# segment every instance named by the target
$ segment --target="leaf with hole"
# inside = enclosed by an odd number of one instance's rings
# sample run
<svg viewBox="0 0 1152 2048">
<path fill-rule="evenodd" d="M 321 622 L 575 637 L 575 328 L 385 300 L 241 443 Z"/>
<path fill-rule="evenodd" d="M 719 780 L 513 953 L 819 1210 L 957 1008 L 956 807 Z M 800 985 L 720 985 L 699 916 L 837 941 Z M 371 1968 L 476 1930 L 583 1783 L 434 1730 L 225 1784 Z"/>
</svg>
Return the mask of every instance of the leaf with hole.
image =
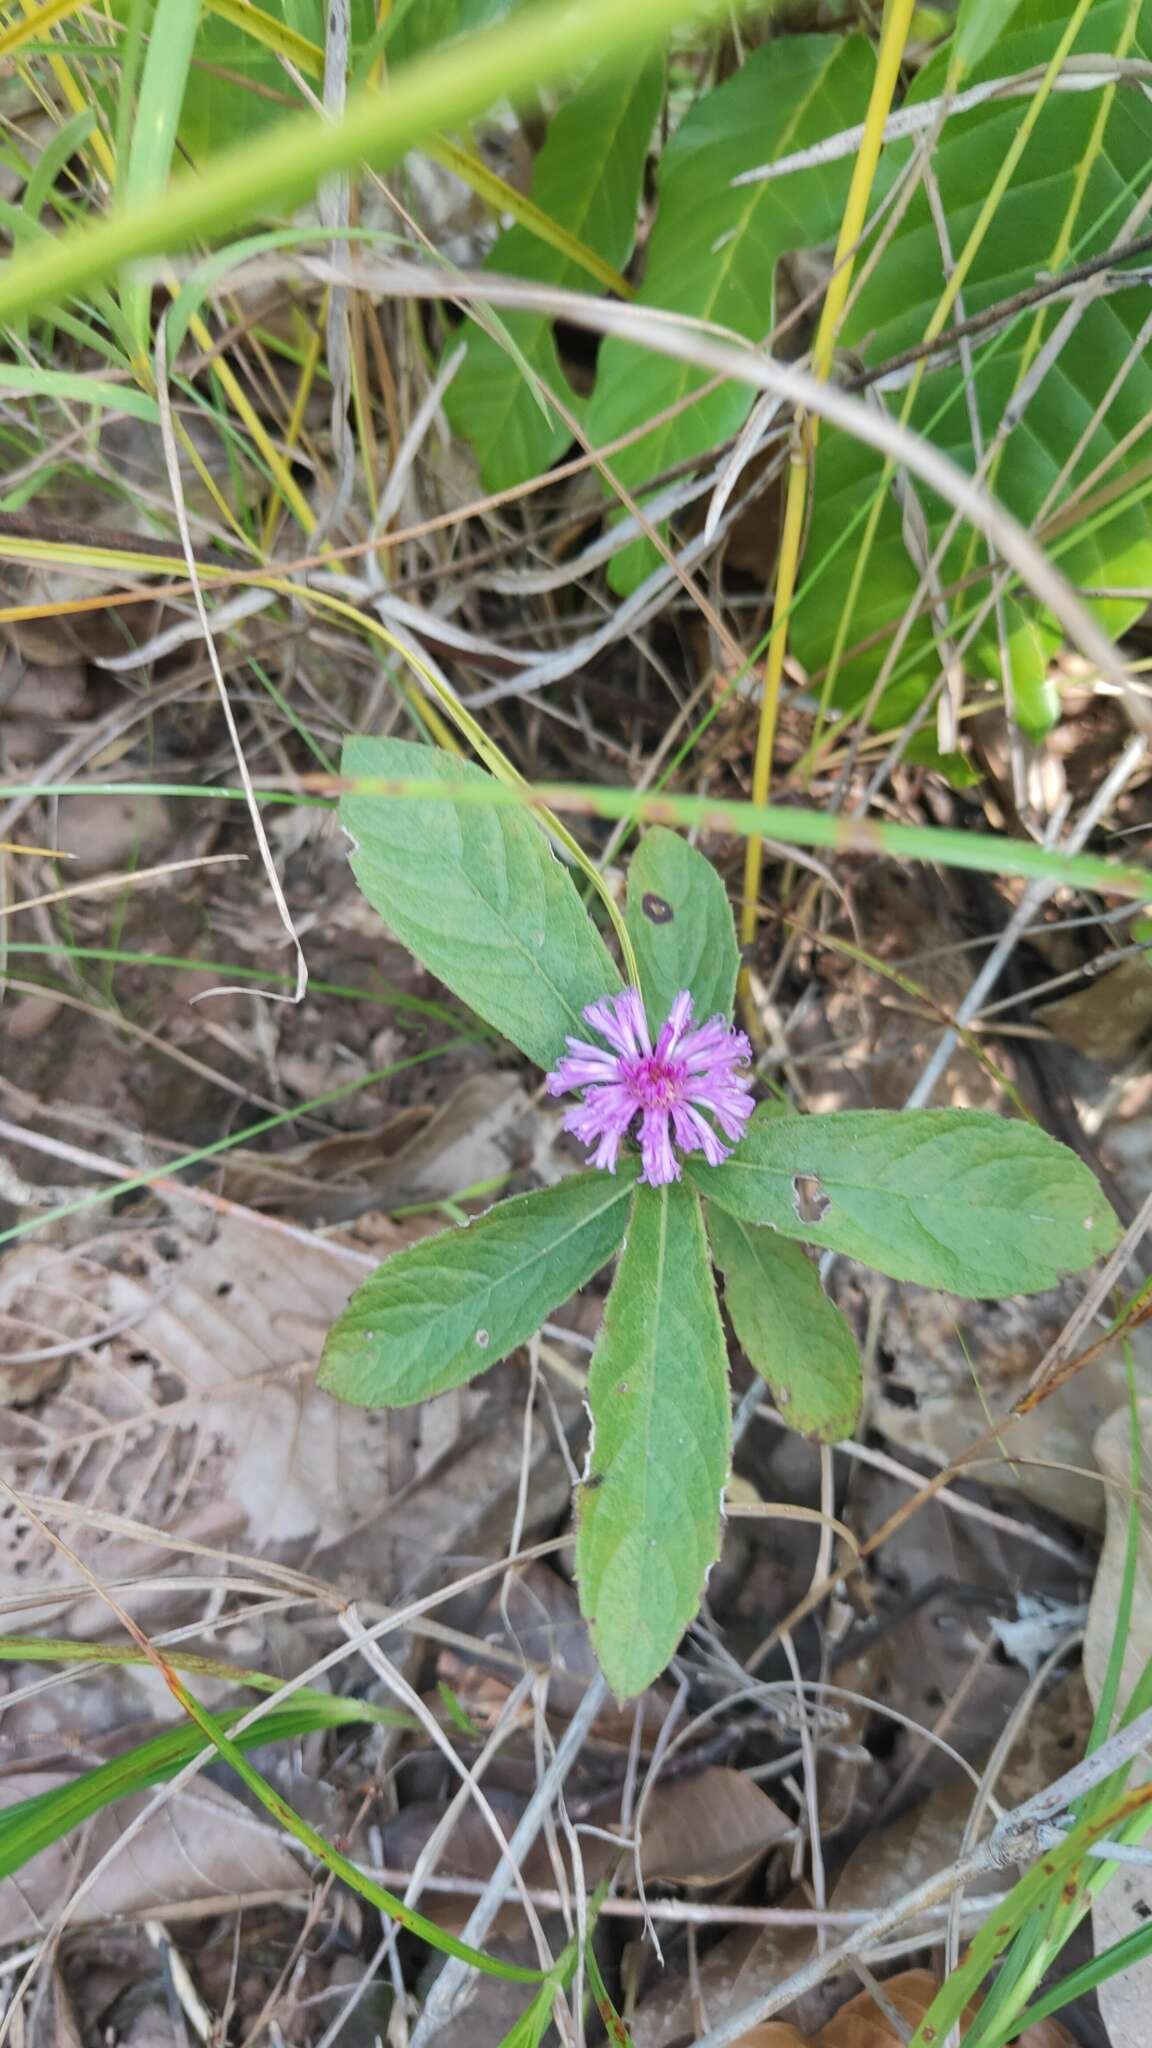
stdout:
<svg viewBox="0 0 1152 2048">
<path fill-rule="evenodd" d="M 624 1159 L 616 1176 L 593 1172 L 572 1175 L 554 1186 L 499 1203 L 474 1222 L 451 1228 L 393 1255 L 360 1287 L 327 1336 L 318 1383 L 345 1402 L 364 1407 L 406 1406 L 468 1381 L 531 1337 L 551 1311 L 581 1289 L 614 1254 L 624 1233 L 635 1163 Z"/>
<path fill-rule="evenodd" d="M 536 206 L 617 271 L 628 258 L 634 238 L 643 171 L 663 93 L 663 64 L 658 58 L 635 58 L 598 65 L 556 113 L 535 165 L 532 196 Z M 531 478 L 554 463 L 572 440 L 571 429 L 525 377 L 525 367 L 558 394 L 573 413 L 582 414 L 585 403 L 570 386 L 560 360 L 551 323 L 537 316 L 504 314 L 501 323 L 517 346 L 519 361 L 498 338 L 471 321 L 466 324 L 467 356 L 445 395 L 445 410 L 453 427 L 473 444 L 486 488 L 497 492 Z M 587 267 L 516 224 L 498 239 L 485 266 L 501 274 L 578 289 L 588 289 Z"/>
<path fill-rule="evenodd" d="M 622 1700 L 638 1694 L 661 1672 L 697 1612 L 707 1573 L 719 1553 L 721 1497 L 728 1471 L 730 1438 L 726 1352 L 698 1199 L 690 1187 L 676 1183 L 658 1188 L 638 1185 L 623 1251 L 589 1372 L 587 1395 L 593 1429 L 587 1472 L 579 1491 L 576 1566 L 581 1603 L 605 1677 Z"/>
<path fill-rule="evenodd" d="M 853 164 L 850 157 L 790 173 L 779 180 L 736 187 L 737 176 L 849 127 L 863 118 L 875 62 L 865 37 L 788 35 L 753 50 L 739 71 L 703 96 L 685 117 L 663 152 L 660 169 L 660 202 L 637 303 L 721 325 L 759 344 L 774 326 L 777 263 L 788 251 L 813 247 L 836 234 Z M 596 387 L 586 424 L 592 445 L 603 446 L 684 400 L 708 381 L 703 371 L 611 338 L 601 349 Z M 659 472 L 699 455 L 739 429 L 754 399 L 750 387 L 726 382 L 611 457 L 613 474 L 634 491 Z M 616 591 L 630 591 L 658 562 L 650 542 L 638 541 L 625 548 L 612 564 L 611 580 Z"/>
<path fill-rule="evenodd" d="M 1063 575 L 1090 594 L 1089 603 L 1109 632 L 1120 634 L 1141 611 L 1152 574 L 1152 369 L 1142 268 L 1121 265 L 1070 301 L 1064 294 L 1018 312 L 1002 326 L 972 339 L 970 365 L 955 354 L 923 377 L 908 422 L 970 474 L 990 455 L 989 488 L 1042 541 Z M 1146 188 L 1152 121 L 1147 98 L 1130 83 L 1101 78 L 1090 91 L 1054 91 L 1040 108 L 1021 157 L 980 239 L 960 297 L 944 324 L 979 314 L 1148 226 L 1146 215 L 1125 230 Z M 902 541 L 902 516 L 878 454 L 835 429 L 822 435 L 802 585 L 793 610 L 790 638 L 800 662 L 818 678 L 843 640 L 844 656 L 829 684 L 833 703 L 852 710 L 867 699 L 896 627 L 920 590 L 919 572 Z M 922 184 L 896 225 L 884 259 L 861 285 L 841 331 L 841 343 L 874 369 L 924 337 L 951 270 Z M 988 199 L 990 176 L 1003 162 L 1033 108 L 1022 98 L 996 98 L 948 118 L 931 157 L 954 259 L 959 259 Z M 1031 735 L 1046 731 L 1060 710 L 1046 671 L 1061 636 L 1032 596 L 1008 589 L 1005 623 L 1018 718 Z M 1025 8 L 967 9 L 967 22 L 997 18 L 1000 32 L 972 70 L 972 81 L 1016 75 L 1051 61 L 1072 17 L 1066 0 L 1035 0 Z M 956 642 L 987 598 L 989 570 L 985 543 L 962 526 L 945 553 L 937 575 L 948 632 Z M 1097 0 L 1075 38 L 1075 53 L 1152 59 L 1152 4 Z M 930 618 L 920 611 L 876 715 L 886 725 L 902 723 L 939 675 L 940 661 Z M 976 676 L 997 676 L 1001 668 L 994 613 L 987 612 L 965 664 Z M 908 97 L 913 105 L 945 89 L 945 52 L 922 71 Z M 921 492 L 927 539 L 935 547 L 948 521 L 948 507 Z M 901 141 L 884 150 L 894 166 L 908 161 L 913 144 Z M 1063 321 L 1067 336 L 1046 368 L 1043 354 Z M 861 539 L 874 500 L 879 514 L 870 548 Z M 909 395 L 901 388 L 883 401 L 896 413 Z M 1016 420 L 1016 404 L 1042 369 Z"/>
<path fill-rule="evenodd" d="M 648 830 L 629 864 L 626 922 L 633 943 L 650 1027 L 656 1032 L 663 1023 L 677 994 L 686 988 L 693 996 L 696 1018 L 701 1022 L 718 1013 L 731 1016 L 739 961 L 734 922 L 723 880 L 709 861 L 678 834 L 658 825 Z"/>
<path fill-rule="evenodd" d="M 392 795 L 350 793 L 341 798 L 340 820 L 353 842 L 352 868 L 364 896 L 408 949 L 461 999 L 545 1070 L 561 1057 L 567 1034 L 586 1035 L 583 1007 L 620 987 L 619 975 L 576 890 L 535 819 L 521 810 Z M 343 747 L 343 776 L 386 781 L 403 778 L 482 785 L 493 781 L 482 769 L 437 749 L 399 740 L 351 739 Z"/>
<path fill-rule="evenodd" d="M 711 1204 L 706 1218 L 713 1254 L 724 1279 L 724 1304 L 738 1340 L 755 1370 L 767 1381 L 784 1418 L 794 1429 L 832 1443 L 851 1437 L 858 1421 L 862 1395 L 862 1372 L 855 1339 L 847 1319 L 826 1294 L 818 1270 L 802 1248 L 771 1229 L 744 1222 Z"/>
<path fill-rule="evenodd" d="M 1090 1170 L 1071 1151 L 1031 1124 L 966 1109 L 898 1112 L 864 1111 L 802 1117 L 756 1114 L 737 1150 L 715 1169 L 689 1159 L 686 1170 L 711 1202 L 734 1217 L 849 1256 L 891 1277 L 973 1298 L 996 1298 L 1048 1289 L 1111 1249 L 1120 1233 L 1116 1219 Z"/>
</svg>

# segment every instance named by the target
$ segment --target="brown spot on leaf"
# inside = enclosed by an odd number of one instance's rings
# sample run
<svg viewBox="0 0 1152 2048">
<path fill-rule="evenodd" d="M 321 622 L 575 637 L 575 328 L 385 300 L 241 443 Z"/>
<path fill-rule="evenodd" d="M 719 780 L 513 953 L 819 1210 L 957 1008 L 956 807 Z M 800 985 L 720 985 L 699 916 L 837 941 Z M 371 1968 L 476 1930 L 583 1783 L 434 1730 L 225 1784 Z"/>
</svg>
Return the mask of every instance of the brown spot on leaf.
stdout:
<svg viewBox="0 0 1152 2048">
<path fill-rule="evenodd" d="M 645 917 L 655 925 L 664 925 L 673 921 L 675 913 L 672 906 L 667 900 L 653 892 L 645 892 L 641 900 L 641 908 Z"/>
<path fill-rule="evenodd" d="M 826 1193 L 818 1176 L 812 1174 L 796 1173 L 793 1178 L 794 1209 L 798 1219 L 805 1224 L 817 1225 L 822 1222 L 830 1206 L 830 1198 Z"/>
</svg>

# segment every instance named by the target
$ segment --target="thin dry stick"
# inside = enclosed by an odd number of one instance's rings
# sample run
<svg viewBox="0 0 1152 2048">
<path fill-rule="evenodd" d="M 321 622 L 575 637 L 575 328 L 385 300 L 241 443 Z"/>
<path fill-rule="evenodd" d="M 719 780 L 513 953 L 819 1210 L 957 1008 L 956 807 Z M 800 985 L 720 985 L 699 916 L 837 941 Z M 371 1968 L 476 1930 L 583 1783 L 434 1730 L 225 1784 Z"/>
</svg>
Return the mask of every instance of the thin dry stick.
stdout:
<svg viewBox="0 0 1152 2048">
<path fill-rule="evenodd" d="M 671 1925 L 766 1928 L 852 1928 L 866 1926 L 874 1915 L 867 1909 L 776 1908 L 743 1905 L 721 1901 L 706 1904 L 666 1897 L 652 1901 L 609 1895 L 600 1908 L 601 1917 L 632 1921 L 657 1920 Z M 444 1876 L 426 1880 L 427 1891 L 478 1897 L 484 1889 L 486 1880 Z M 571 1899 L 559 1890 L 531 1886 L 525 1895 L 540 1909 L 558 1913 L 571 1905 Z M 413 1874 L 404 1867 L 360 1865 L 365 1875 L 390 1888 L 402 1886 Z M 964 1911 L 971 1915 L 985 1912 L 993 1901 L 987 1893 L 965 1904 Z M 943 1922 L 948 1909 L 943 1903 L 923 1915 Z M 924 1936 L 921 1932 L 915 1938 L 923 1946 Z"/>
<path fill-rule="evenodd" d="M 1007 508 L 934 445 L 898 421 L 876 417 L 865 403 L 834 384 L 822 383 L 803 368 L 715 338 L 675 315 L 593 299 L 576 292 L 532 286 L 513 279 L 452 273 L 452 297 L 488 299 L 492 304 L 561 318 L 597 333 L 612 335 L 764 391 L 773 392 L 792 405 L 817 415 L 912 471 L 980 530 L 1063 627 L 1071 641 L 1120 691 L 1127 691 L 1127 671 L 1119 652 L 1066 579 Z M 444 277 L 416 266 L 380 263 L 359 257 L 356 275 L 364 288 L 424 299 L 444 296 Z M 296 258 L 296 268 L 328 282 L 323 260 Z M 244 267 L 251 278 L 271 274 L 266 258 Z"/>
<path fill-rule="evenodd" d="M 598 1675 L 590 1684 L 530 1802 L 508 1842 L 507 1854 L 494 1872 L 467 1923 L 460 1939 L 476 1947 L 486 1938 L 511 1883 L 512 1871 L 528 1853 L 545 1821 L 554 1798 L 558 1795 L 588 1736 L 607 1695 L 606 1682 Z M 470 1966 L 450 1957 L 433 1985 L 412 2038 L 411 2048 L 430 2048 L 437 2038 L 438 2031 L 465 2009 L 475 1989 L 475 1976 Z"/>
<path fill-rule="evenodd" d="M 113 891 L 125 891 L 142 883 L 187 870 L 242 861 L 247 857 L 241 854 L 223 854 L 169 862 L 127 873 L 106 875 L 1 906 L 0 915 L 7 916 L 70 899 L 97 895 Z"/>
<path fill-rule="evenodd" d="M 912 1499 L 893 1512 L 860 1546 L 859 1554 L 808 1592 L 758 1646 L 747 1663 L 752 1672 L 763 1662 L 783 1629 L 793 1629 L 832 1592 L 842 1578 L 855 1571 L 928 1502 L 981 1458 L 983 1453 L 999 1443 L 1004 1432 L 1027 1414 L 1068 1378 L 1088 1364 L 1124 1330 L 1115 1327 L 1073 1359 L 1065 1362 L 1062 1335 L 1049 1349 L 1033 1375 L 1027 1392 L 1019 1398 L 1007 1415 L 996 1420 L 955 1459 L 941 1468 Z M 1098 1306 L 1126 1266 L 1142 1236 L 1152 1224 L 1152 1198 L 1151 1194 L 1088 1290 L 1094 1305 Z"/>
<path fill-rule="evenodd" d="M 296 963 L 296 987 L 291 997 L 267 990 L 258 991 L 272 1001 L 302 1002 L 308 983 L 307 964 L 278 875 L 257 802 L 208 617 L 188 522 L 168 390 L 166 322 L 157 325 L 155 345 L 155 380 L 161 432 L 175 516 L 193 596 L 256 840 L 280 921 L 293 946 Z M 204 994 L 253 994 L 250 988 L 221 988 Z"/>
<path fill-rule="evenodd" d="M 849 1966 L 863 1946 L 873 1946 L 915 1914 L 948 1900 L 958 1887 L 990 1872 L 1029 1862 L 1063 1839 L 1062 1821 L 1084 1792 L 1143 1751 L 1152 1739 L 1152 1710 L 1148 1710 L 1044 1791 L 1004 1816 L 983 1844 L 875 1914 L 858 1933 L 850 1936 L 839 1948 L 815 1957 L 761 1998 L 749 2004 L 699 2040 L 695 2048 L 734 2048 L 744 2034 L 812 1989 L 841 1967 Z"/>
</svg>

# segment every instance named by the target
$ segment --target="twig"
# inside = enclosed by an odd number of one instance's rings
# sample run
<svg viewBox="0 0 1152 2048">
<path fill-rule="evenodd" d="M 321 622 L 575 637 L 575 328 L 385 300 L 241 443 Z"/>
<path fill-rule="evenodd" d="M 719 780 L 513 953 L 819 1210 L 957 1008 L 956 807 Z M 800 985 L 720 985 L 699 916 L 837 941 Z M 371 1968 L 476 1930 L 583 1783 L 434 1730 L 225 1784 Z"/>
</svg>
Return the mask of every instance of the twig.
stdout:
<svg viewBox="0 0 1152 2048">
<path fill-rule="evenodd" d="M 915 1914 L 948 1900 L 956 1889 L 989 1872 L 1028 1862 L 1063 1839 L 1062 1819 L 1083 1794 L 1142 1751 L 1152 1739 L 1152 1712 L 1150 1708 L 1045 1790 L 1006 1815 L 982 1844 L 875 1914 L 837 1948 L 814 1957 L 761 1998 L 750 2003 L 697 2041 L 696 2048 L 733 2048 L 746 2033 L 852 1962 L 862 1949 L 873 1946 Z"/>
<path fill-rule="evenodd" d="M 509 1840 L 506 1853 L 490 1879 L 460 1938 L 470 1946 L 478 1946 L 485 1940 L 511 1884 L 513 1872 L 524 1859 L 543 1826 L 552 1803 L 577 1758 L 608 1693 L 604 1679 L 598 1676 L 589 1686 L 529 1804 Z M 450 1957 L 434 1983 L 412 2037 L 411 2048 L 431 2048 L 440 2030 L 464 2010 L 476 1987 L 474 1974 L 468 1965 Z"/>
</svg>

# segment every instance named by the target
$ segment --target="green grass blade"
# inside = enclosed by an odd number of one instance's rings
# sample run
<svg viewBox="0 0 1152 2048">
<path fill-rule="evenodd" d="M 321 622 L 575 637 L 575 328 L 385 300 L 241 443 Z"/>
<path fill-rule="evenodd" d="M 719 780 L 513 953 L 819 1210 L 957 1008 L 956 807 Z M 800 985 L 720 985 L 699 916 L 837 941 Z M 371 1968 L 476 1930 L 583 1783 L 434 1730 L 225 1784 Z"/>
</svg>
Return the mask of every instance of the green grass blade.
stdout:
<svg viewBox="0 0 1152 2048">
<path fill-rule="evenodd" d="M 0 1811 L 0 1880 L 20 1870 L 31 1858 L 117 1800 L 172 1778 L 205 1747 L 199 1728 L 184 1723 L 58 1787 L 40 1793 Z M 371 1720 L 361 1702 L 311 1693 L 282 1708 L 274 1709 L 235 1739 L 246 1746 L 290 1739 L 326 1728 Z M 220 1715 L 221 1725 L 231 1727 L 250 1710 L 237 1708 Z"/>
<path fill-rule="evenodd" d="M 472 1965 L 482 1973 L 515 1982 L 539 1984 L 546 1973 L 499 1961 L 450 1935 L 368 1877 L 305 1822 L 250 1764 L 239 1745 L 232 1741 L 217 1717 L 212 1716 L 194 1699 L 172 1674 L 169 1680 L 171 1690 L 202 1734 L 213 1744 L 271 1816 L 327 1868 L 383 1913 L 442 1953 Z M 260 1739 L 260 1723 L 252 1734 Z"/>
<path fill-rule="evenodd" d="M 2 363 L 0 367 L 0 389 L 30 396 L 109 409 L 157 425 L 160 415 L 155 401 L 137 389 L 112 383 L 84 373 L 49 369 L 33 365 Z"/>
<path fill-rule="evenodd" d="M 146 207 L 161 197 L 167 184 L 200 11 L 199 0 L 157 0 L 142 72 L 136 115 L 123 186 L 125 205 Z M 121 297 L 125 315 L 143 353 L 149 350 L 151 288 L 144 281 L 126 283 Z"/>
<path fill-rule="evenodd" d="M 1114 1944 L 1062 1979 L 1012 2020 L 1010 2033 L 1000 2040 L 1014 2039 L 1018 2034 L 1074 2000 L 1097 1989 L 1100 1985 L 1152 1955 L 1152 1925 L 1135 1930 L 1122 1940 Z M 989 2048 L 1000 2048 L 999 2042 L 989 2042 Z"/>
<path fill-rule="evenodd" d="M 522 98 L 584 60 L 592 48 L 603 57 L 656 45 L 678 21 L 722 11 L 716 0 L 634 0 L 625 8 L 616 0 L 555 1 L 404 67 L 384 92 L 364 85 L 351 97 L 342 120 L 333 123 L 311 116 L 289 118 L 258 140 L 220 152 L 196 175 L 182 175 L 162 191 L 140 192 L 144 172 L 103 221 L 85 224 L 13 260 L 0 282 L 0 322 L 55 302 L 132 262 L 183 248 L 199 237 L 210 237 L 272 209 L 284 210 L 307 199 L 322 178 L 366 161 L 385 168 L 432 131 L 463 126 L 497 100 Z M 153 148 L 142 160 L 153 171 L 160 152 Z"/>
<path fill-rule="evenodd" d="M 358 795 L 386 795 L 469 804 L 546 806 L 557 812 L 639 823 L 647 821 L 744 838 L 756 834 L 790 845 L 937 863 L 942 866 L 1110 892 L 1152 903 L 1152 869 L 1091 855 L 1071 855 L 1025 840 L 939 828 L 903 826 L 876 819 L 854 819 L 803 808 L 671 793 L 652 795 L 606 786 L 570 784 L 500 784 L 494 779 L 481 788 L 469 783 L 398 777 L 387 782 L 355 777 L 343 786 Z M 184 783 L 37 783 L 36 795 L 156 795 L 245 802 L 244 791 L 225 786 L 207 789 Z M 306 792 L 256 791 L 262 802 L 297 805 L 309 799 Z M 0 798 L 25 797 L 28 784 L 0 784 Z M 154 571 L 156 562 L 143 557 L 145 567 Z"/>
</svg>

